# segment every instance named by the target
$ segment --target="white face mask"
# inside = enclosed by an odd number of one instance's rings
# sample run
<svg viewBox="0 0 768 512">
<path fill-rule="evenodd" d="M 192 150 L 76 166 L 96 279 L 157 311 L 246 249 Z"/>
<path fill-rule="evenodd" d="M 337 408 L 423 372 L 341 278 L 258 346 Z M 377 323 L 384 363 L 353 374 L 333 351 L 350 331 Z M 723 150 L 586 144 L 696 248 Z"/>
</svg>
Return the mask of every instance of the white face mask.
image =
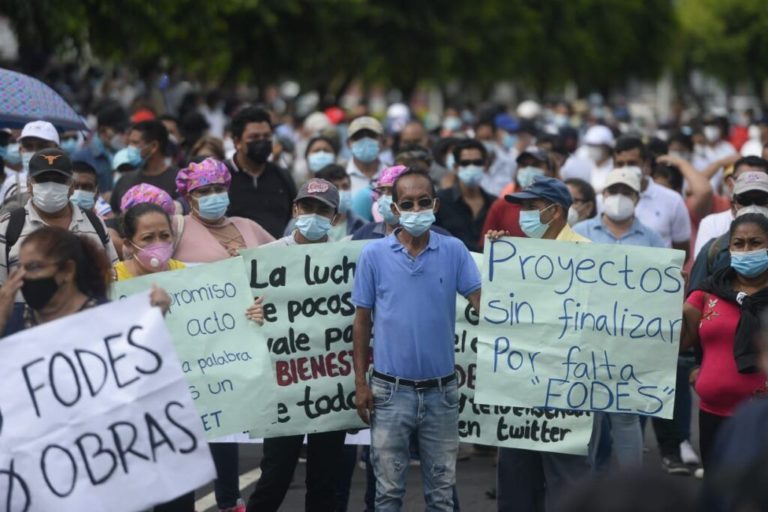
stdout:
<svg viewBox="0 0 768 512">
<path fill-rule="evenodd" d="M 616 194 L 605 197 L 604 203 L 604 212 L 608 218 L 614 221 L 619 222 L 625 221 L 634 214 L 635 206 L 634 202 L 630 197 L 620 194 Z"/>
<path fill-rule="evenodd" d="M 54 213 L 62 210 L 69 202 L 69 185 L 52 182 L 47 182 L 43 183 L 33 183 L 32 188 L 32 200 L 34 205 L 39 209 L 46 213 Z"/>
<path fill-rule="evenodd" d="M 567 218 L 567 222 L 568 226 L 572 226 L 579 222 L 580 218 L 580 217 L 579 213 L 574 206 L 570 206 L 568 212 Z"/>
<path fill-rule="evenodd" d="M 703 134 L 706 140 L 711 143 L 716 142 L 720 138 L 721 132 L 720 134 L 720 129 L 716 126 L 707 125 L 709 126 L 704 126 L 703 130 Z"/>
<path fill-rule="evenodd" d="M 604 156 L 604 151 L 602 147 L 596 146 L 587 146 L 587 155 L 589 159 L 596 163 L 602 160 Z"/>
</svg>

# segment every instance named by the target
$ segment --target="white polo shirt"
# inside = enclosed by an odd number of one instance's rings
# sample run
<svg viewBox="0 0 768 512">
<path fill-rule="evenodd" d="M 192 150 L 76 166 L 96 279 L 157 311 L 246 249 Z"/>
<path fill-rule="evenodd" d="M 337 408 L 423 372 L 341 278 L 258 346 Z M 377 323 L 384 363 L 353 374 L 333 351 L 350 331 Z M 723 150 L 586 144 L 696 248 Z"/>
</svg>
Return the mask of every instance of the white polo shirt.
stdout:
<svg viewBox="0 0 768 512">
<path fill-rule="evenodd" d="M 691 227 L 689 213 L 681 196 L 672 190 L 658 185 L 652 180 L 645 178 L 648 185 L 645 191 L 641 192 L 639 202 L 634 213 L 641 223 L 653 230 L 661 236 L 667 247 L 671 247 L 673 243 L 681 243 L 689 240 L 691 235 Z"/>
</svg>

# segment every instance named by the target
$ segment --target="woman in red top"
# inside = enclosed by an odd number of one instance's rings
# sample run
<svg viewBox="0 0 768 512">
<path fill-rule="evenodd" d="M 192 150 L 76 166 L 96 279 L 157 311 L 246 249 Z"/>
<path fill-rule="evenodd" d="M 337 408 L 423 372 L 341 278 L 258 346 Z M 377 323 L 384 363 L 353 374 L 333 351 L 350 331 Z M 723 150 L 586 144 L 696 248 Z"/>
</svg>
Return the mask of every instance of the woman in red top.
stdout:
<svg viewBox="0 0 768 512">
<path fill-rule="evenodd" d="M 738 405 L 753 396 L 765 392 L 766 379 L 757 366 L 758 351 L 752 342 L 760 327 L 759 316 L 768 304 L 768 218 L 759 214 L 746 214 L 733 221 L 730 232 L 731 266 L 716 273 L 689 296 L 684 307 L 681 351 L 698 343 L 702 354 L 701 368 L 695 384 L 696 391 L 700 398 L 700 449 L 705 470 L 716 433 L 722 422 L 730 416 Z"/>
</svg>

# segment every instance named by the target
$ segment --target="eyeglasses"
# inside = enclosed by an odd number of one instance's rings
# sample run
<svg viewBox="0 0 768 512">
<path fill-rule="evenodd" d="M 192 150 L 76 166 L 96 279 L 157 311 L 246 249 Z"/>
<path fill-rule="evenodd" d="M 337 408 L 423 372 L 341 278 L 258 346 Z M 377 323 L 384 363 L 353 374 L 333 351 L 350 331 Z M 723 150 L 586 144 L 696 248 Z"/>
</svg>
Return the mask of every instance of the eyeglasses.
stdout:
<svg viewBox="0 0 768 512">
<path fill-rule="evenodd" d="M 471 165 L 482 166 L 484 165 L 484 161 L 481 159 L 477 159 L 473 160 L 459 160 L 458 165 L 463 167 Z"/>
<path fill-rule="evenodd" d="M 409 211 L 413 209 L 417 205 L 422 209 L 427 209 L 432 207 L 435 199 L 429 198 L 422 198 L 415 202 L 408 200 L 399 203 L 398 208 L 402 211 Z"/>
</svg>

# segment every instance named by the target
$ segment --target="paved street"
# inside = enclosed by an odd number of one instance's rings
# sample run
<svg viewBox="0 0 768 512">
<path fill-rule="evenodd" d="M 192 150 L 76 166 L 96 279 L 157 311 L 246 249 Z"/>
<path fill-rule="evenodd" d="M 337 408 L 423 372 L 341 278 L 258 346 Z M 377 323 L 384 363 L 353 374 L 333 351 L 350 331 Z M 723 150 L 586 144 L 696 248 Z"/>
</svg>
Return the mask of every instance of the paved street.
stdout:
<svg viewBox="0 0 768 512">
<path fill-rule="evenodd" d="M 495 512 L 496 502 L 487 498 L 486 491 L 493 487 L 496 473 L 494 457 L 472 455 L 469 459 L 458 462 L 457 469 L 458 491 L 462 510 L 468 512 Z M 247 499 L 258 476 L 258 466 L 261 455 L 261 445 L 241 445 L 241 481 L 242 495 Z M 299 464 L 291 487 L 281 510 L 288 512 L 300 512 L 304 510 L 304 492 L 305 464 Z M 424 509 L 421 487 L 420 467 L 411 466 L 408 476 L 408 487 L 404 512 L 416 512 Z M 362 512 L 363 508 L 365 485 L 365 473 L 360 467 L 356 467 L 353 478 L 349 512 Z M 645 455 L 645 467 L 661 470 L 659 456 L 652 430 L 649 427 L 646 431 L 646 446 L 649 450 Z M 197 512 L 216 512 L 211 485 L 197 492 Z M 698 486 L 698 481 L 691 477 L 669 477 L 681 480 L 679 484 Z M 694 415 L 693 442 L 697 447 L 697 432 L 696 415 Z M 462 452 L 466 449 L 471 452 L 471 447 L 463 446 Z"/>
</svg>

